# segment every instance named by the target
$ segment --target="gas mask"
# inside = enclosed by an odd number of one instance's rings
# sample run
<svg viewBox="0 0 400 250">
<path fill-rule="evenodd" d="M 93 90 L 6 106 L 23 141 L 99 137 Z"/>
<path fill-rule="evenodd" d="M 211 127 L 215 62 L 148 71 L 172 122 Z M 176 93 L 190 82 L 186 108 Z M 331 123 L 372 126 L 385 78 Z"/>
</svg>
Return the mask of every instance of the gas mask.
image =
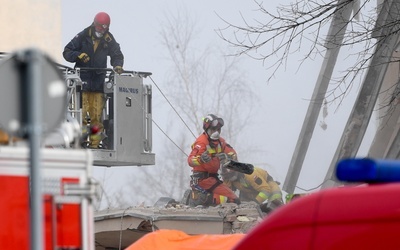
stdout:
<svg viewBox="0 0 400 250">
<path fill-rule="evenodd" d="M 96 38 L 102 38 L 107 31 L 108 33 L 109 25 L 104 24 L 102 25 L 98 23 L 94 22 L 92 26 L 93 28 L 94 33 Z"/>
<path fill-rule="evenodd" d="M 210 139 L 213 140 L 218 140 L 220 137 L 221 128 L 219 127 L 210 127 L 207 131 L 207 133 Z"/>
<path fill-rule="evenodd" d="M 218 140 L 220 136 L 220 132 L 219 131 L 215 131 L 210 135 L 209 135 L 211 140 Z"/>
<path fill-rule="evenodd" d="M 95 35 L 98 39 L 99 38 L 103 37 L 103 33 L 95 31 Z"/>
</svg>

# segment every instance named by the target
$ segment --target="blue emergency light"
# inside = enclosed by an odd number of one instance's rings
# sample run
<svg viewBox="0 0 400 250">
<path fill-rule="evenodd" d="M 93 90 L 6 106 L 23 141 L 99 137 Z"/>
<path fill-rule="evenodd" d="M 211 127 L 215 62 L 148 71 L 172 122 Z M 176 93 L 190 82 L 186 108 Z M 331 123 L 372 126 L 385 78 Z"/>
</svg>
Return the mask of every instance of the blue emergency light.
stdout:
<svg viewBox="0 0 400 250">
<path fill-rule="evenodd" d="M 367 158 L 357 159 L 351 158 L 353 159 L 343 159 L 337 164 L 336 173 L 338 180 L 342 181 L 353 182 L 365 182 L 369 183 L 384 182 L 400 182 L 400 160 L 387 160 L 379 159 L 379 160 Z"/>
</svg>

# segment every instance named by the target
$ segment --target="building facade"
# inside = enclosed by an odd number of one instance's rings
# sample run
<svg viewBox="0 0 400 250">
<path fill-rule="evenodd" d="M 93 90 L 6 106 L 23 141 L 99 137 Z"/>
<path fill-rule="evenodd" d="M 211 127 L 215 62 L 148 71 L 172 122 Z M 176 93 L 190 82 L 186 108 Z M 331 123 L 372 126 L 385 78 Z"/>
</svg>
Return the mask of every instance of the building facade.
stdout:
<svg viewBox="0 0 400 250">
<path fill-rule="evenodd" d="M 60 61 L 62 48 L 61 19 L 61 0 L 0 0 L 0 29 L 2 33 L 0 45 L 0 52 L 4 52 L 9 53 L 21 49 L 29 47 L 35 47 L 45 52 L 56 61 Z"/>
</svg>

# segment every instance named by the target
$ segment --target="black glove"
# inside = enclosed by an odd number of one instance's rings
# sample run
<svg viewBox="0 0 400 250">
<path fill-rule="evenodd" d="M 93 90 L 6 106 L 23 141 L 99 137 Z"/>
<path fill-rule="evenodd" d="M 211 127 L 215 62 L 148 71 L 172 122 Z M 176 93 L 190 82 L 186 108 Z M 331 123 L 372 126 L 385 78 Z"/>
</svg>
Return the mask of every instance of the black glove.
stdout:
<svg viewBox="0 0 400 250">
<path fill-rule="evenodd" d="M 201 162 L 203 163 L 207 163 L 211 161 L 211 157 L 206 150 L 205 153 L 204 151 L 200 157 Z"/>
<path fill-rule="evenodd" d="M 278 199 L 274 199 L 276 200 L 269 201 L 266 203 L 260 204 L 260 209 L 265 213 L 269 213 L 276 209 L 277 208 L 283 205 L 284 205 L 283 201 Z"/>
<path fill-rule="evenodd" d="M 276 207 L 279 207 L 285 204 L 283 202 L 281 199 L 276 199 L 270 202 Z"/>
<path fill-rule="evenodd" d="M 225 161 L 229 159 L 227 154 L 225 153 L 219 153 L 215 155 L 219 158 L 220 161 Z"/>
<path fill-rule="evenodd" d="M 242 204 L 241 203 L 240 199 L 239 198 L 235 198 L 237 199 L 234 199 L 234 203 L 236 203 L 238 205 Z"/>
<path fill-rule="evenodd" d="M 267 214 L 271 212 L 272 212 L 273 209 L 272 208 L 268 206 L 268 203 L 264 203 L 259 205 L 262 212 L 267 213 Z"/>
</svg>

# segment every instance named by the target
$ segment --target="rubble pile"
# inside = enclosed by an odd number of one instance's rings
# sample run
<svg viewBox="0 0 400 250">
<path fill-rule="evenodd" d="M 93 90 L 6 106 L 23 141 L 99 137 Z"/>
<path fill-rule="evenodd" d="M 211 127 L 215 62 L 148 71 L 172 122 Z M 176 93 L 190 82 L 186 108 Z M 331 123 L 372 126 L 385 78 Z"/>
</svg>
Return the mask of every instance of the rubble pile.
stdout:
<svg viewBox="0 0 400 250">
<path fill-rule="evenodd" d="M 221 217 L 223 224 L 223 234 L 246 233 L 255 226 L 260 223 L 265 215 L 260 209 L 258 205 L 254 202 L 243 202 L 239 205 L 232 203 L 227 203 L 223 204 L 213 207 L 206 207 L 200 206 L 196 207 L 192 207 L 178 203 L 171 202 L 164 207 L 148 207 L 145 209 L 152 209 L 153 212 L 165 215 L 191 214 L 198 215 L 200 220 L 206 216 L 217 216 Z"/>
<path fill-rule="evenodd" d="M 170 198 L 160 198 L 158 202 L 153 206 L 146 206 L 142 205 L 121 209 L 115 209 L 99 211 L 95 212 L 95 238 L 97 244 L 103 246 L 102 250 L 108 247 L 128 246 L 148 233 L 161 229 L 179 230 L 189 235 L 210 234 L 246 234 L 257 225 L 260 223 L 265 215 L 261 211 L 259 206 L 254 202 L 243 202 L 239 205 L 232 203 L 227 203 L 212 207 L 191 207 L 178 202 Z"/>
</svg>

